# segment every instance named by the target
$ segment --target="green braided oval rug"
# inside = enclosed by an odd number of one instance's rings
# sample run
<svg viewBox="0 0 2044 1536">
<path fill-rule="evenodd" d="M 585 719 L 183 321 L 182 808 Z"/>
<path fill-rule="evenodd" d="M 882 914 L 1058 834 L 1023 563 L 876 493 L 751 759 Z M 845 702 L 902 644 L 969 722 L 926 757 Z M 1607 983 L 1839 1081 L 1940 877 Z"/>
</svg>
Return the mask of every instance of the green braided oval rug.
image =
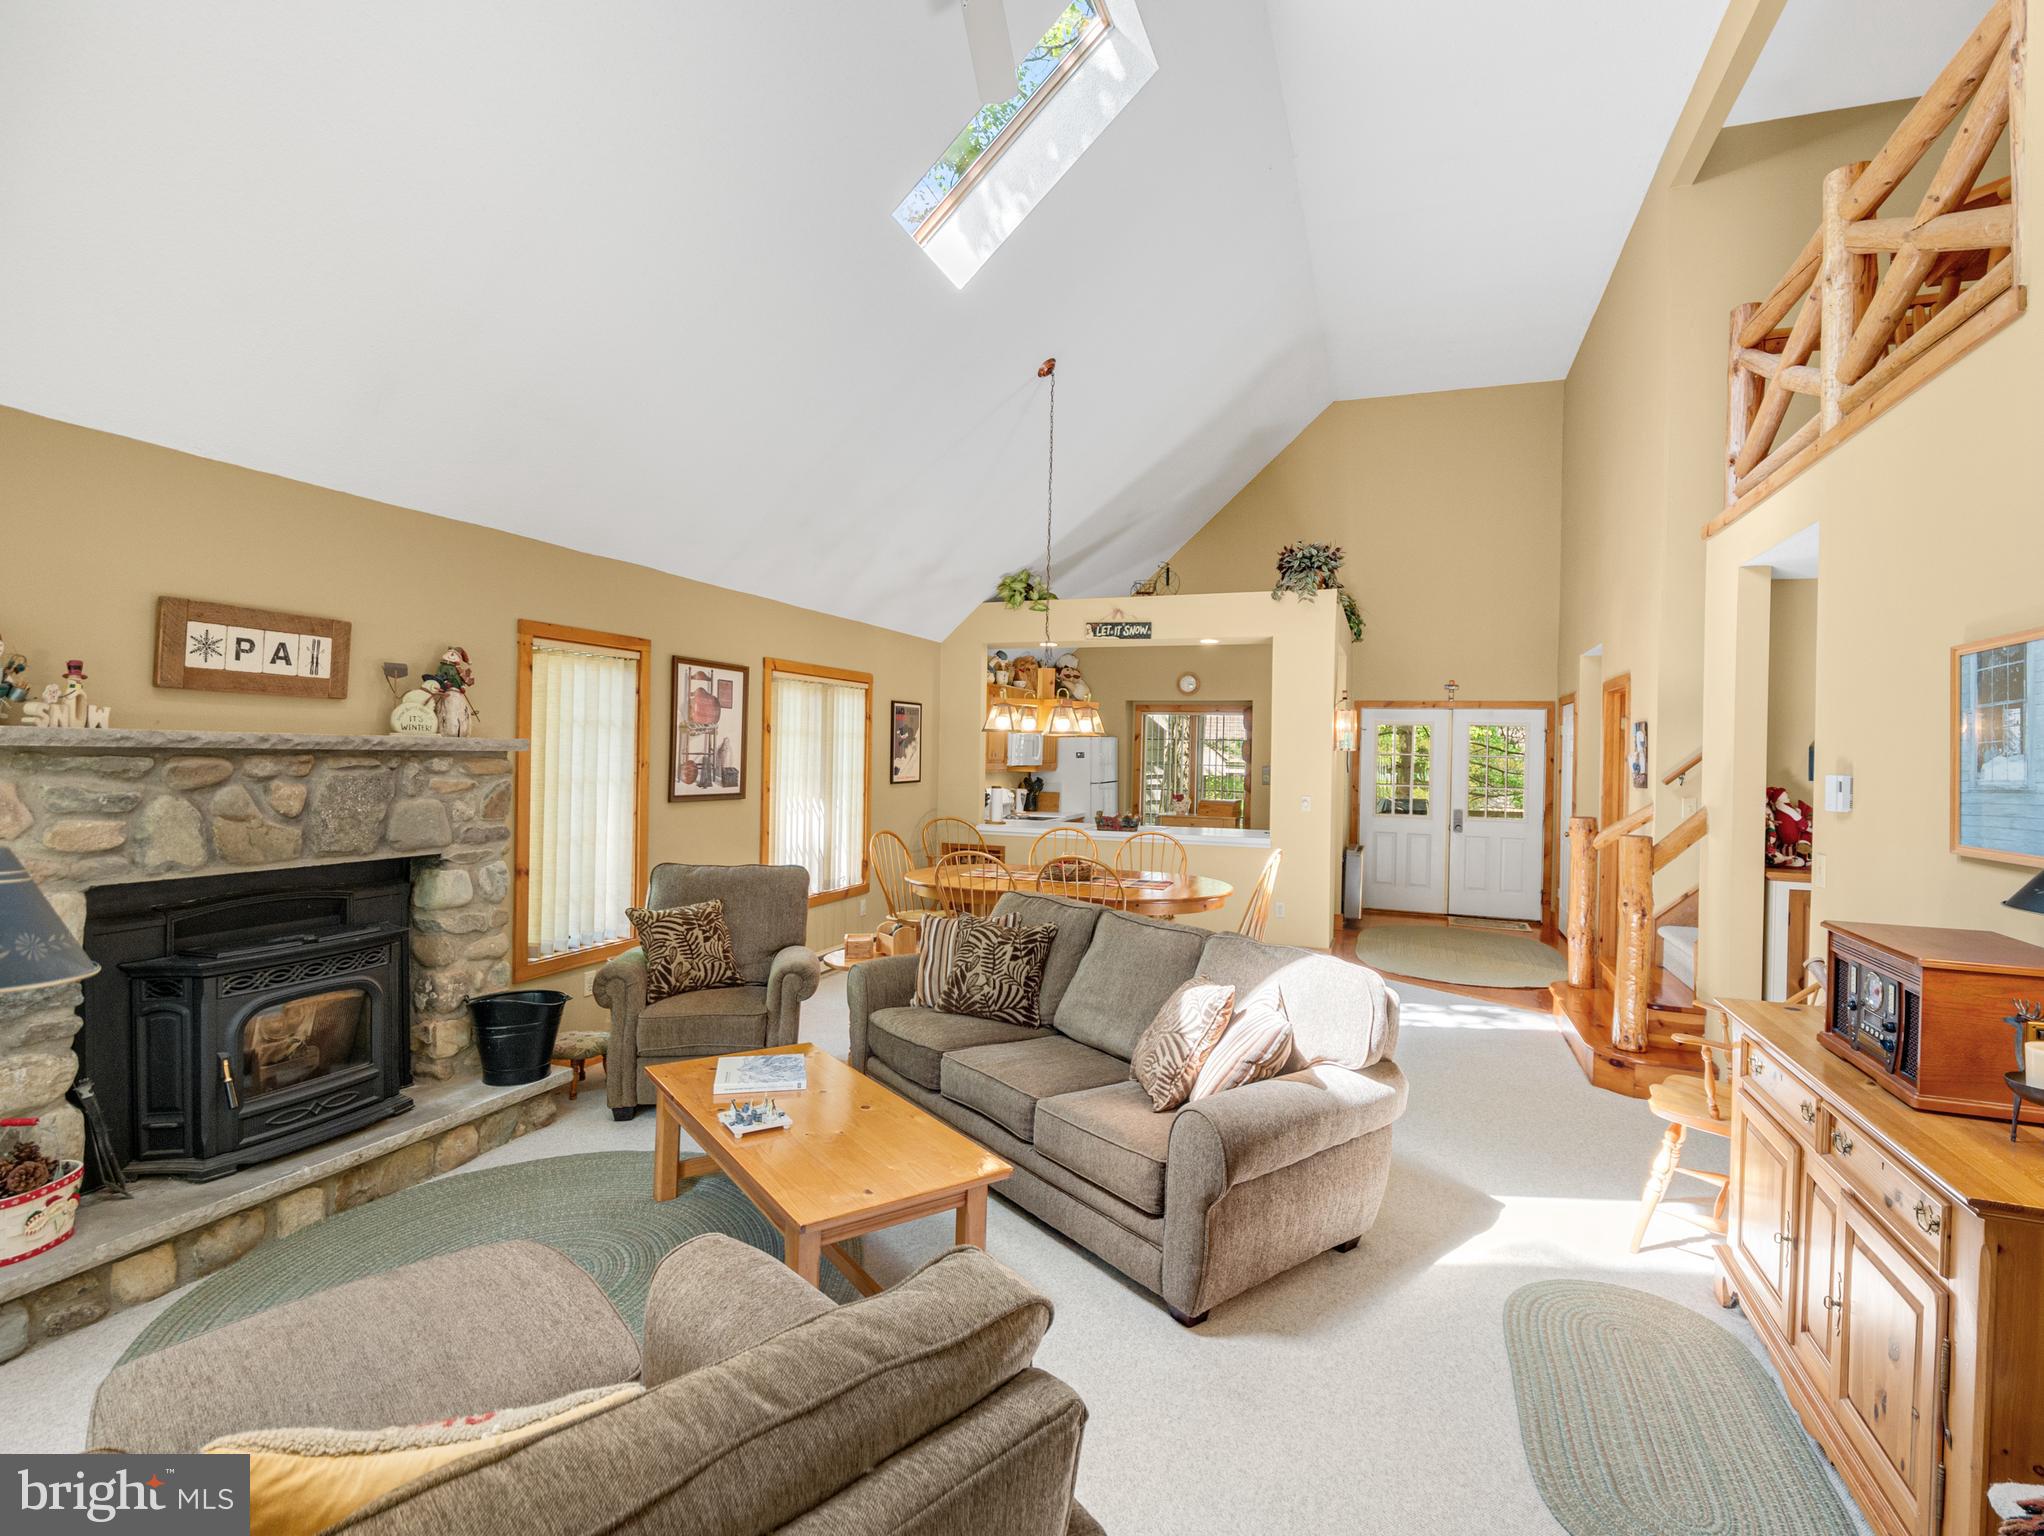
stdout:
<svg viewBox="0 0 2044 1536">
<path fill-rule="evenodd" d="M 1526 1285 L 1507 1298 L 1504 1325 L 1524 1446 L 1538 1490 L 1556 1519 L 1574 1536 L 1852 1536 L 1859 1529 L 1841 1503 L 1793 1411 L 1762 1364 L 1725 1330 L 1673 1302 L 1627 1287 L 1558 1279 Z"/>
<path fill-rule="evenodd" d="M 1499 988 L 1542 988 L 1566 976 L 1566 958 L 1533 935 L 1488 929 L 1428 924 L 1384 923 L 1362 929 L 1355 940 L 1356 957 L 1372 969 L 1414 979 Z"/>
<path fill-rule="evenodd" d="M 539 1159 L 436 1179 L 339 1214 L 258 1249 L 199 1284 L 160 1314 L 122 1355 L 124 1362 L 273 1307 L 418 1260 L 485 1243 L 524 1238 L 554 1247 L 595 1278 L 636 1334 L 642 1333 L 645 1296 L 658 1263 L 684 1241 L 707 1232 L 725 1232 L 781 1260 L 784 1243 L 778 1230 L 721 1174 L 695 1179 L 668 1203 L 652 1199 L 652 1156 L 606 1151 Z M 825 1258 L 822 1289 L 840 1303 L 855 1300 L 857 1293 Z"/>
</svg>

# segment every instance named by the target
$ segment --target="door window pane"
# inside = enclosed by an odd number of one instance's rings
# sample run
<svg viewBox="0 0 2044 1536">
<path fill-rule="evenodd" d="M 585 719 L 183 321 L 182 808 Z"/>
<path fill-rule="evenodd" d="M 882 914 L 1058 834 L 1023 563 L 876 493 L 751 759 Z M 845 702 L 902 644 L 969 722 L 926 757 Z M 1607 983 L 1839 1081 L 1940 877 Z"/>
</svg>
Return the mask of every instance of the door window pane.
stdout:
<svg viewBox="0 0 2044 1536">
<path fill-rule="evenodd" d="M 1378 727 L 1376 749 L 1375 810 L 1378 815 L 1424 817 L 1430 815 L 1431 727 L 1427 725 L 1383 725 Z"/>
<path fill-rule="evenodd" d="M 1521 725 L 1473 724 L 1468 727 L 1467 815 L 1471 818 L 1498 821 L 1522 821 L 1526 815 L 1526 766 L 1527 728 Z"/>
</svg>

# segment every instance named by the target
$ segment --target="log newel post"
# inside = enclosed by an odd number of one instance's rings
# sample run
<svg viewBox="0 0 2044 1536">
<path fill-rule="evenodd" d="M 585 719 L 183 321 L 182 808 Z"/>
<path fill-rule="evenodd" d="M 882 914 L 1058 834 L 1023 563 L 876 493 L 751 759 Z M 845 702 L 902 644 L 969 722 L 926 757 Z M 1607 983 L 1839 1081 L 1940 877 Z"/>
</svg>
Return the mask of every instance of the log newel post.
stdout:
<svg viewBox="0 0 2044 1536">
<path fill-rule="evenodd" d="M 1635 833 L 1617 840 L 1618 929 L 1614 970 L 1614 1009 L 1611 1030 L 1612 1045 L 1619 1050 L 1643 1051 L 1649 1042 L 1648 1012 L 1653 989 L 1654 958 L 1653 843 L 1651 836 Z"/>
<path fill-rule="evenodd" d="M 1851 219 L 1847 205 L 1865 162 L 1835 168 L 1823 179 L 1820 264 L 1818 275 L 1820 372 L 1819 431 L 1830 431 L 1843 421 L 1843 394 L 1850 380 L 1846 377 L 1845 362 L 1853 333 L 1857 325 L 1863 297 L 1858 279 L 1862 263 L 1848 248 L 1846 232 Z"/>
<path fill-rule="evenodd" d="M 1760 399 L 1760 378 L 1741 362 L 1741 335 L 1760 307 L 1757 303 L 1748 303 L 1733 308 L 1730 320 L 1730 360 L 1728 366 L 1728 420 L 1726 463 L 1726 506 L 1737 500 L 1739 474 L 1738 466 Z"/>
<path fill-rule="evenodd" d="M 1595 928 L 1598 884 L 1597 871 L 1598 853 L 1593 844 L 1597 826 L 1595 818 L 1577 815 L 1569 820 L 1570 875 L 1568 929 L 1568 982 L 1573 988 L 1594 989 L 1597 946 Z"/>
</svg>

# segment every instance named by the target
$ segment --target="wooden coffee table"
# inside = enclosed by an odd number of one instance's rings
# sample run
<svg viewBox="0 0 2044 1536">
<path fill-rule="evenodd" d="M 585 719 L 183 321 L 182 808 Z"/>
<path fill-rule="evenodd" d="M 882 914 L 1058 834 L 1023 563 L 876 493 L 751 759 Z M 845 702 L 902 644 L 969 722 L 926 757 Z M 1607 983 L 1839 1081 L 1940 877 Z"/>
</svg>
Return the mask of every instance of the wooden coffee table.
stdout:
<svg viewBox="0 0 2044 1536">
<path fill-rule="evenodd" d="M 715 1117 L 735 1096 L 713 1096 L 716 1057 L 658 1064 L 646 1069 L 657 1090 L 654 1199 L 674 1199 L 681 1180 L 717 1171 L 724 1172 L 783 1234 L 787 1265 L 816 1285 L 824 1252 L 855 1287 L 868 1296 L 882 1287 L 837 1245 L 861 1235 L 944 1211 L 956 1211 L 956 1241 L 985 1248 L 987 1188 L 1013 1171 L 1007 1163 L 882 1085 L 807 1043 L 747 1054 L 803 1054 L 807 1059 L 808 1089 L 775 1100 L 794 1120 L 790 1127 L 733 1138 Z M 683 1159 L 679 1145 L 683 1127 L 706 1154 Z"/>
</svg>

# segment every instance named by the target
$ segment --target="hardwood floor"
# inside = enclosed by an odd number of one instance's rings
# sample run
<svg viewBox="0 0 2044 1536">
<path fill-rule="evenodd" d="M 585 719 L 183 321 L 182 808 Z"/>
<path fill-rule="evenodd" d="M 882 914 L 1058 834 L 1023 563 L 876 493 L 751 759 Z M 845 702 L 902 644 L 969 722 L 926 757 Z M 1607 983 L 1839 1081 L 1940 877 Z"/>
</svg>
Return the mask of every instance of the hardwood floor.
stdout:
<svg viewBox="0 0 2044 1536">
<path fill-rule="evenodd" d="M 1386 972 L 1388 980 L 1543 1013 L 1551 1008 L 1551 998 L 1546 988 L 1487 988 L 1454 984 Z M 1337 916 L 1335 941 L 1329 946 L 1329 952 L 1358 965 L 1362 963 L 1355 954 L 1355 936 L 1367 927 L 1397 924 L 1446 925 L 1448 919 L 1438 915 L 1379 912 L 1366 912 L 1359 921 Z M 1565 942 L 1551 924 L 1543 923 L 1530 935 L 1562 955 Z"/>
</svg>

